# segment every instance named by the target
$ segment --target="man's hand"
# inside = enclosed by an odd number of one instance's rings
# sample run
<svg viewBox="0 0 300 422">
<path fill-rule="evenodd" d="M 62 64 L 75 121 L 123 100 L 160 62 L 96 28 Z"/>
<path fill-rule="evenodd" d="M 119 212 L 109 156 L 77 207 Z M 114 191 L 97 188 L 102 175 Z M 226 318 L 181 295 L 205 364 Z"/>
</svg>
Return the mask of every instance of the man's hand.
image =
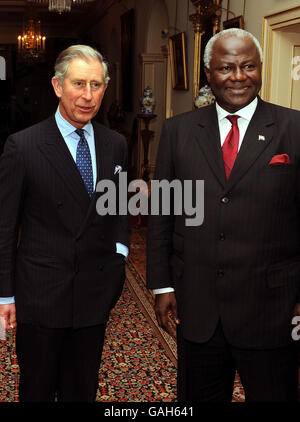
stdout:
<svg viewBox="0 0 300 422">
<path fill-rule="evenodd" d="M 0 318 L 2 321 L 4 325 L 3 329 L 7 330 L 15 328 L 17 326 L 15 304 L 14 303 L 10 304 L 0 305 Z"/>
<path fill-rule="evenodd" d="M 173 315 L 176 325 L 180 323 L 177 313 L 177 304 L 175 294 L 174 292 L 167 293 L 157 294 L 155 298 L 155 312 L 159 326 L 171 335 L 171 330 L 169 324 L 169 311 Z"/>
</svg>

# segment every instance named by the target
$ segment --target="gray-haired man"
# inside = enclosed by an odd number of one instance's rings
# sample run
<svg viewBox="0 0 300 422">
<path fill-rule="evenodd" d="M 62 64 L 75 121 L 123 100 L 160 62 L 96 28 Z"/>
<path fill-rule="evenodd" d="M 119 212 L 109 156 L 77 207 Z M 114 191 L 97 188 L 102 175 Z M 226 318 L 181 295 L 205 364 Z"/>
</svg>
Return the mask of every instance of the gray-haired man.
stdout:
<svg viewBox="0 0 300 422">
<path fill-rule="evenodd" d="M 172 311 L 178 323 L 178 400 L 213 401 L 231 401 L 235 371 L 238 370 L 244 387 L 247 401 L 295 401 L 297 397 L 297 361 L 292 336 L 294 315 L 300 315 L 300 259 L 299 255 L 300 235 L 300 113 L 262 101 L 258 96 L 261 85 L 261 47 L 251 34 L 242 30 L 232 29 L 220 32 L 208 42 L 204 56 L 207 77 L 217 103 L 165 121 L 157 158 L 155 179 L 204 180 L 204 223 L 198 227 L 186 227 L 184 223 L 186 216 L 151 216 L 149 220 L 148 239 L 148 287 L 156 290 L 156 315 L 161 326 L 168 330 L 168 312 Z"/>
<path fill-rule="evenodd" d="M 127 165 L 127 149 L 125 139 L 120 135 L 91 120 L 98 112 L 109 80 L 107 66 L 99 52 L 87 46 L 75 45 L 63 51 L 58 57 L 52 82 L 59 104 L 56 114 L 43 122 L 10 136 L 0 161 L 0 309 L 0 313 L 6 329 L 17 326 L 16 337 L 17 355 L 20 369 L 19 397 L 21 401 L 53 401 L 56 396 L 59 401 L 95 401 L 98 382 L 98 374 L 106 324 L 110 311 L 120 296 L 125 278 L 125 257 L 128 252 L 129 238 L 128 217 L 112 216 L 99 216 L 96 212 L 97 194 L 94 187 L 101 178 L 115 180 L 114 169 L 118 164 L 124 170 Z M 17 249 L 17 235 L 21 231 L 19 247 Z"/>
</svg>

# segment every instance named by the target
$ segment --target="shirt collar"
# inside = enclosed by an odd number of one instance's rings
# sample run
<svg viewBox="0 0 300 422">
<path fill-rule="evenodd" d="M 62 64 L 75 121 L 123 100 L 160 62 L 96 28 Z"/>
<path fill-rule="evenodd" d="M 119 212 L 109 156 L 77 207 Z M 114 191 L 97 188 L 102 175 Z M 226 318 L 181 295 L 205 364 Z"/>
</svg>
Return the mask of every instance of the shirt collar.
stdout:
<svg viewBox="0 0 300 422">
<path fill-rule="evenodd" d="M 56 122 L 58 126 L 63 137 L 65 137 L 73 133 L 74 133 L 77 128 L 70 124 L 61 114 L 58 105 L 55 115 Z M 92 133 L 92 124 L 90 120 L 82 129 L 84 129 L 90 136 Z"/>
<path fill-rule="evenodd" d="M 221 108 L 217 102 L 216 105 L 216 109 L 218 117 L 219 122 L 220 121 L 225 118 L 229 115 L 238 115 L 243 118 L 249 121 L 251 120 L 257 107 L 258 101 L 257 97 L 255 97 L 255 98 L 250 104 L 234 113 L 230 113 L 222 108 L 222 106 Z"/>
</svg>

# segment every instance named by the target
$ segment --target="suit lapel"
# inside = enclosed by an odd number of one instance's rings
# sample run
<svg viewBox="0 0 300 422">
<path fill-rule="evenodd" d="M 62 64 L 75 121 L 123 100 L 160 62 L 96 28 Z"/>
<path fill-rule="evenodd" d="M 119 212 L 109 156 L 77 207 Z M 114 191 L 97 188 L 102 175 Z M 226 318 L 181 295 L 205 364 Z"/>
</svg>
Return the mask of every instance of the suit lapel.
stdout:
<svg viewBox="0 0 300 422">
<path fill-rule="evenodd" d="M 65 142 L 56 124 L 54 116 L 45 121 L 45 137 L 43 141 L 38 144 L 41 151 L 57 172 L 63 180 L 68 188 L 75 201 L 77 202 L 85 213 L 91 202 L 83 181 L 81 176 Z"/>
<path fill-rule="evenodd" d="M 211 105 L 203 108 L 199 114 L 200 117 L 197 123 L 196 128 L 196 139 L 198 144 L 206 158 L 208 163 L 220 184 L 224 187 L 226 183 L 226 178 L 225 173 L 222 153 L 220 141 L 220 137 L 219 128 L 216 109 L 215 105 Z"/>
<path fill-rule="evenodd" d="M 104 179 L 111 179 L 112 176 L 113 156 L 112 146 L 110 140 L 107 136 L 105 130 L 103 130 L 101 126 L 93 124 L 95 141 L 95 145 L 97 166 L 97 182 Z"/>
<path fill-rule="evenodd" d="M 255 162 L 265 149 L 265 148 L 269 146 L 272 141 L 275 127 L 274 123 L 274 119 L 267 103 L 263 102 L 259 97 L 258 106 L 249 124 L 235 163 L 225 188 L 227 192 L 241 179 Z"/>
</svg>

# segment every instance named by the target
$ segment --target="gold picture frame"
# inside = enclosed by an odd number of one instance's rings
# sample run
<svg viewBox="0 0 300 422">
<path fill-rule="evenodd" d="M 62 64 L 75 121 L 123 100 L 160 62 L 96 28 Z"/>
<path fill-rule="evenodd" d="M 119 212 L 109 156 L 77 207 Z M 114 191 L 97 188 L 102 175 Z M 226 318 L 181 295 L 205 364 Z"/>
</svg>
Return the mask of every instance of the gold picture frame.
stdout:
<svg viewBox="0 0 300 422">
<path fill-rule="evenodd" d="M 171 36 L 169 39 L 169 44 L 171 65 L 171 69 L 172 85 L 173 89 L 180 90 L 188 90 L 187 62 L 186 45 L 186 36 L 184 32 Z"/>
<path fill-rule="evenodd" d="M 236 17 L 229 20 L 223 22 L 223 29 L 237 28 L 244 29 L 244 18 L 241 14 L 241 16 Z"/>
</svg>

